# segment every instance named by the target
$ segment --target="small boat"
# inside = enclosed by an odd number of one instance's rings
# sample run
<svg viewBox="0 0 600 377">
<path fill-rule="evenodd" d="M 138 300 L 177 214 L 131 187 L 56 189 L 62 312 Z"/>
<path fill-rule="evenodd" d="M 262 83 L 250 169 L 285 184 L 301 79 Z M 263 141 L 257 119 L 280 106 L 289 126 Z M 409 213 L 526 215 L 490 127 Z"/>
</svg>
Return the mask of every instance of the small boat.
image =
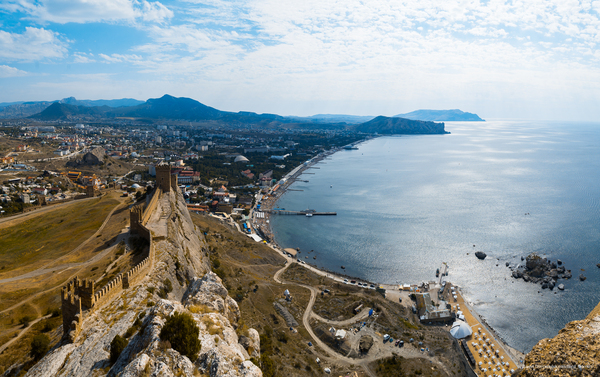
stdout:
<svg viewBox="0 0 600 377">
<path fill-rule="evenodd" d="M 306 213 L 306 217 L 311 217 L 314 215 L 311 213 Z"/>
</svg>

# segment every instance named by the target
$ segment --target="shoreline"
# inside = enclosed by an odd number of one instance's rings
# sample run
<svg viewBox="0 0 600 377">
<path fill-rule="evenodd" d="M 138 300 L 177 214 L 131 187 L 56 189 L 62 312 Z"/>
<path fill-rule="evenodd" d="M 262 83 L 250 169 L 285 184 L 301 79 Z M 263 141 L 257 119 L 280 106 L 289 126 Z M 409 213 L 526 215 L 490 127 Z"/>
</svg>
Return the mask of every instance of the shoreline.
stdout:
<svg viewBox="0 0 600 377">
<path fill-rule="evenodd" d="M 390 293 L 394 292 L 394 297 L 407 291 L 398 290 L 398 284 L 382 284 L 370 282 L 364 279 L 358 278 L 342 273 L 330 271 L 324 268 L 313 265 L 300 259 L 298 256 L 296 261 L 287 255 L 283 247 L 279 245 L 274 236 L 269 219 L 273 208 L 277 208 L 276 205 L 278 201 L 287 191 L 297 178 L 307 170 L 342 149 L 338 149 L 333 151 L 325 152 L 321 155 L 315 157 L 308 162 L 298 166 L 285 176 L 286 179 L 284 184 L 276 186 L 275 190 L 271 189 L 268 194 L 261 196 L 261 211 L 265 214 L 263 218 L 258 219 L 253 216 L 254 208 L 251 212 L 252 223 L 253 227 L 258 227 L 269 239 L 267 245 L 285 257 L 288 262 L 293 263 L 297 263 L 314 272 L 338 282 L 344 283 L 343 279 L 353 280 L 374 284 L 385 289 Z M 511 346 L 488 324 L 485 318 L 478 314 L 470 302 L 465 299 L 460 292 L 464 305 L 468 311 L 489 334 L 493 335 L 493 339 L 497 341 L 499 346 L 503 348 L 506 354 L 518 367 L 522 367 L 525 354 Z M 477 366 L 473 366 L 473 370 L 478 373 Z M 362 143 L 371 139 L 366 139 L 355 144 Z"/>
</svg>

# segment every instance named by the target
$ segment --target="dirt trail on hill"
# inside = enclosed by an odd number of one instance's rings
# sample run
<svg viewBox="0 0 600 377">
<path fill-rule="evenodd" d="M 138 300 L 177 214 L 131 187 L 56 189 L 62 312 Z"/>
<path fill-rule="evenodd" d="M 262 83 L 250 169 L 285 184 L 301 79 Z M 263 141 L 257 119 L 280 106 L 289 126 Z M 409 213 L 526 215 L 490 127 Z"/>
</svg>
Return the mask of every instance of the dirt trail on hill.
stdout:
<svg viewBox="0 0 600 377">
<path fill-rule="evenodd" d="M 310 286 L 298 283 L 282 280 L 281 276 L 293 262 L 292 258 L 286 257 L 287 262 L 285 266 L 279 270 L 274 275 L 274 280 L 280 284 L 289 284 L 299 286 L 309 290 L 311 294 L 311 297 L 303 315 L 302 321 L 303 325 L 316 345 L 326 353 L 330 362 L 354 365 L 362 367 L 367 374 L 372 377 L 377 377 L 370 369 L 368 365 L 377 360 L 397 355 L 407 358 L 419 358 L 426 359 L 439 366 L 442 370 L 446 370 L 445 366 L 436 359 L 420 351 L 409 345 L 399 348 L 384 344 L 376 340 L 381 336 L 371 329 L 367 328 L 361 329 L 361 333 L 372 336 L 375 341 L 367 356 L 359 359 L 351 358 L 343 356 L 332 349 L 317 337 L 310 325 L 310 317 L 315 318 L 325 323 L 340 326 L 350 325 L 368 317 L 368 310 L 364 310 L 356 316 L 350 319 L 342 321 L 335 321 L 327 320 L 315 314 L 312 310 L 319 290 Z M 305 265 L 299 263 L 299 265 L 305 267 Z"/>
<path fill-rule="evenodd" d="M 52 261 L 41 267 L 33 271 L 28 272 L 24 274 L 13 277 L 0 280 L 0 284 L 12 282 L 24 279 L 32 278 L 38 276 L 51 272 L 62 271 L 72 268 L 88 265 L 99 260 L 107 254 L 114 246 L 107 248 L 102 252 L 96 255 L 91 259 L 85 262 L 60 265 L 52 267 L 50 267 L 58 263 L 63 259 L 77 252 L 99 235 L 105 227 L 115 211 L 124 203 L 121 202 L 115 206 L 107 216 L 104 221 L 95 233 L 85 240 L 74 249 L 56 260 Z"/>
<path fill-rule="evenodd" d="M 28 212 L 4 218 L 0 218 L 0 229 L 12 226 L 17 224 L 20 222 L 25 221 L 29 218 L 35 217 L 44 213 L 73 204 L 88 200 L 94 199 L 98 199 L 101 197 L 91 197 L 87 198 L 75 200 L 64 203 L 55 204 L 48 206 L 35 210 Z"/>
</svg>

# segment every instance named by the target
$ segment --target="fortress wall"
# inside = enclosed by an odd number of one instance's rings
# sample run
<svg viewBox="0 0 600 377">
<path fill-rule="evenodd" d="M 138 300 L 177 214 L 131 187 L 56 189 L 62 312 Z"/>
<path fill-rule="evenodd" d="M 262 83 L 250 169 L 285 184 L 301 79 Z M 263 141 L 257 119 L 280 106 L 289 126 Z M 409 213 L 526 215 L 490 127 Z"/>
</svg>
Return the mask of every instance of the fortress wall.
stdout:
<svg viewBox="0 0 600 377">
<path fill-rule="evenodd" d="M 61 307 L 63 318 L 63 333 L 73 339 L 78 335 L 81 328 L 82 323 L 81 300 L 75 295 L 72 282 L 71 282 L 61 289 Z"/>
<path fill-rule="evenodd" d="M 95 293 L 94 297 L 95 301 L 95 306 L 100 306 L 109 301 L 116 296 L 122 292 L 122 284 L 123 274 L 120 274 L 105 285 L 100 292 Z"/>
<path fill-rule="evenodd" d="M 147 216 L 147 220 L 157 208 L 157 204 L 163 191 L 158 187 L 144 212 L 141 206 L 132 208 L 130 212 L 131 220 L 130 230 L 139 234 L 150 242 L 148 256 L 125 273 L 120 274 L 110 281 L 99 291 L 95 291 L 94 281 L 81 280 L 76 277 L 62 288 L 61 297 L 63 320 L 63 332 L 72 342 L 81 330 L 83 317 L 82 306 L 91 311 L 118 296 L 124 290 L 139 283 L 154 268 L 155 246 L 150 230 L 144 226 L 142 219 Z"/>
<path fill-rule="evenodd" d="M 147 224 L 152 214 L 153 214 L 157 207 L 159 200 L 163 193 L 161 188 L 157 187 L 154 192 L 151 199 L 147 205 L 144 211 L 141 221 L 142 224 L 145 225 Z"/>
</svg>

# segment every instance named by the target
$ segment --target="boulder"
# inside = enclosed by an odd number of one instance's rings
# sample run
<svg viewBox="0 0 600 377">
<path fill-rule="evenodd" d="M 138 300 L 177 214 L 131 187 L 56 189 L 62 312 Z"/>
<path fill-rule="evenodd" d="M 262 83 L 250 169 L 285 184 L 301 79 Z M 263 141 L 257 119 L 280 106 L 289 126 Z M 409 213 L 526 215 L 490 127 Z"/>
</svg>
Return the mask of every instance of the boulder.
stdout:
<svg viewBox="0 0 600 377">
<path fill-rule="evenodd" d="M 585 281 L 586 279 L 586 277 L 582 274 L 580 274 L 579 277 L 580 281 Z"/>
<path fill-rule="evenodd" d="M 563 289 L 564 291 L 564 287 L 565 288 L 563 284 L 559 284 L 558 287 L 558 289 L 562 291 Z"/>
<path fill-rule="evenodd" d="M 228 295 L 228 291 L 223 285 L 221 280 L 214 272 L 209 272 L 201 278 L 194 278 L 185 293 L 182 301 L 186 307 L 194 305 L 204 305 L 214 311 L 224 315 L 229 319 L 232 324 L 236 325 L 240 315 L 239 307 L 236 302 Z"/>
<path fill-rule="evenodd" d="M 487 254 L 481 251 L 477 251 L 475 254 L 475 255 L 478 259 L 483 260 L 487 257 Z"/>
<path fill-rule="evenodd" d="M 518 270 L 514 270 L 512 273 L 513 278 L 520 279 L 518 278 L 523 278 L 523 270 L 521 269 L 516 269 Z"/>
<path fill-rule="evenodd" d="M 542 258 L 536 254 L 534 253 L 535 254 L 531 254 L 526 257 L 526 268 L 529 270 L 533 270 L 539 267 L 542 268 L 545 266 L 547 261 L 546 258 Z"/>
</svg>

